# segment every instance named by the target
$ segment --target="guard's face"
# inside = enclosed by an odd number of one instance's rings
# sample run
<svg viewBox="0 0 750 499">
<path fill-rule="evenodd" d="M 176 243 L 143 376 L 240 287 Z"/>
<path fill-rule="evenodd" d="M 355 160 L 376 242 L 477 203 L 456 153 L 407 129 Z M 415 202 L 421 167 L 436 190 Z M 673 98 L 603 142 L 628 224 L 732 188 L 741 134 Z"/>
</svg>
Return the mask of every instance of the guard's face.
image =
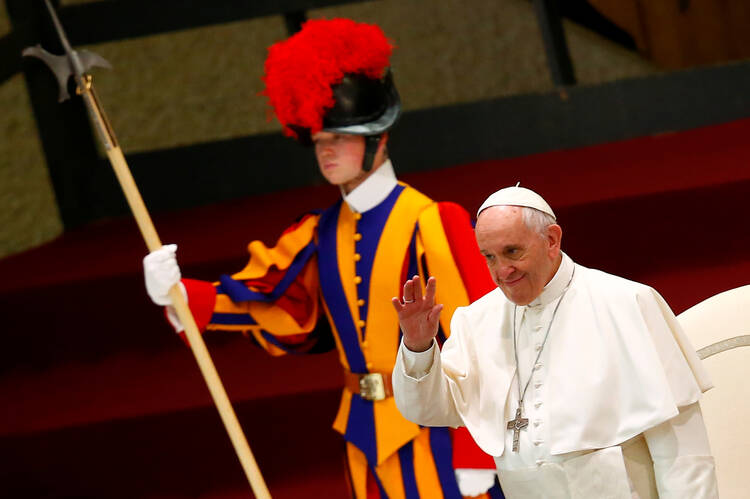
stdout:
<svg viewBox="0 0 750 499">
<path fill-rule="evenodd" d="M 362 169 L 362 163 L 364 154 L 365 142 L 362 136 L 346 134 L 338 134 L 322 131 L 312 135 L 317 161 L 321 172 L 328 182 L 334 185 L 343 186 L 349 192 L 348 186 L 355 183 L 361 177 L 365 175 Z"/>
<path fill-rule="evenodd" d="M 475 233 L 479 248 L 486 261 L 494 281 L 510 301 L 518 305 L 527 305 L 540 295 L 544 287 L 554 275 L 560 251 L 561 229 L 556 225 L 549 226 L 544 237 L 526 226 L 523 220 L 522 211 L 518 206 L 495 206 L 483 210 L 477 221 Z"/>
</svg>

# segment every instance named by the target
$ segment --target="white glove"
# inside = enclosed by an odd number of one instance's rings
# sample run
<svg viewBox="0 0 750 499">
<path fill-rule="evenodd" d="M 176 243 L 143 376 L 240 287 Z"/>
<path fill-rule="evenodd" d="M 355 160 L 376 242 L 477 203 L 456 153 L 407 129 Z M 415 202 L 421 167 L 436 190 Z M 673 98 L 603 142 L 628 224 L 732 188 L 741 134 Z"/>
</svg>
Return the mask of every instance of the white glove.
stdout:
<svg viewBox="0 0 750 499">
<path fill-rule="evenodd" d="M 497 474 L 496 469 L 477 469 L 462 468 L 454 470 L 460 492 L 465 497 L 474 497 L 485 493 L 494 485 Z"/>
<path fill-rule="evenodd" d="M 177 245 L 173 244 L 163 246 L 159 249 L 152 252 L 143 259 L 145 282 L 147 293 L 155 304 L 165 306 L 169 306 L 173 304 L 168 291 L 176 284 L 180 282 L 181 276 L 180 270 L 176 260 L 176 253 Z"/>
</svg>

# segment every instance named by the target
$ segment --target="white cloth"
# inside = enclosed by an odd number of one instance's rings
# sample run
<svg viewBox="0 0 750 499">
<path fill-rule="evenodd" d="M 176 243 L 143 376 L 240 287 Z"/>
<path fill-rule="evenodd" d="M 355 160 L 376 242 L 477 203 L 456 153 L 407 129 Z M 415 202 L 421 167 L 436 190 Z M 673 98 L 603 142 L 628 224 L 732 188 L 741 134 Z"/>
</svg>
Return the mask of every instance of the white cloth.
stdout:
<svg viewBox="0 0 750 499">
<path fill-rule="evenodd" d="M 398 183 L 391 161 L 387 159 L 376 169 L 359 185 L 347 195 L 341 187 L 342 197 L 353 211 L 361 213 L 365 212 L 373 208 L 382 202 L 388 196 Z"/>
<path fill-rule="evenodd" d="M 168 294 L 171 287 L 180 282 L 181 274 L 176 258 L 177 244 L 168 244 L 150 253 L 143 258 L 144 275 L 147 292 L 154 303 L 163 306 L 172 305 L 172 301 Z"/>
<path fill-rule="evenodd" d="M 513 350 L 513 306 L 498 289 L 454 314 L 450 336 L 441 355 L 435 347 L 418 355 L 401 346 L 393 376 L 395 401 L 406 418 L 427 426 L 467 426 L 481 448 L 494 456 L 505 485 L 513 472 L 516 478 L 544 471 L 552 484 L 564 476 L 570 481 L 582 463 L 620 463 L 617 469 L 624 470 L 621 458 L 612 457 L 617 451 L 589 451 L 610 448 L 674 418 L 680 408 L 694 404 L 711 382 L 664 300 L 652 288 L 575 264 L 565 254 L 560 267 L 539 297 L 527 306 L 517 307 L 516 322 L 521 380 L 523 384 L 532 376 L 524 401 L 524 417 L 530 419 L 528 428 L 520 432 L 520 453 L 511 453 L 512 433 L 505 428 L 518 406 L 518 387 Z M 538 363 L 534 362 L 555 307 L 575 268 L 575 275 L 561 303 Z M 707 442 L 703 453 L 710 458 Z"/>
<path fill-rule="evenodd" d="M 644 434 L 653 462 L 657 490 L 661 499 L 696 498 L 718 498 L 718 491 L 714 464 L 699 404 L 696 403 L 680 409 L 680 414 L 668 421 L 648 430 Z"/>
<path fill-rule="evenodd" d="M 174 284 L 179 284 L 183 295 L 187 301 L 187 293 L 184 285 L 180 282 L 181 274 L 176 258 L 177 244 L 168 244 L 148 254 L 143 260 L 144 274 L 147 292 L 155 304 L 165 306 L 168 320 L 177 333 L 185 330 L 173 306 L 169 291 Z"/>
</svg>

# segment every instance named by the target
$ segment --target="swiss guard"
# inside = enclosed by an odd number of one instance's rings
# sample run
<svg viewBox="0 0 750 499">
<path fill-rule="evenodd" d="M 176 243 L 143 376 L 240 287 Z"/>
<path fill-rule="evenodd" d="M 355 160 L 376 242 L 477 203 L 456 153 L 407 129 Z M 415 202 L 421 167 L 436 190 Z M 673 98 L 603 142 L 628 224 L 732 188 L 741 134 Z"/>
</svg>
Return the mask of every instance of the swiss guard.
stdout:
<svg viewBox="0 0 750 499">
<path fill-rule="evenodd" d="M 436 202 L 396 178 L 387 147 L 390 132 L 402 109 L 389 62 L 394 47 L 378 26 L 345 19 L 308 20 L 297 34 L 270 47 L 265 66 L 265 93 L 286 135 L 312 146 L 323 177 L 341 190 L 342 198 L 325 210 L 307 213 L 282 233 L 274 248 L 255 240 L 248 245 L 249 261 L 245 269 L 214 282 L 180 279 L 191 309 L 200 329 L 240 332 L 273 355 L 310 352 L 335 344 L 346 381 L 333 427 L 346 441 L 347 474 L 354 498 L 417 498 L 502 497 L 493 459 L 478 449 L 465 429 L 427 428 L 407 421 L 398 410 L 392 396 L 391 374 L 401 338 L 398 317 L 390 302 L 410 276 L 436 276 L 441 283 L 436 300 L 444 305 L 440 320 L 439 342 L 450 335 L 450 319 L 455 311 L 496 288 L 477 247 L 469 214 L 460 206 L 449 202 Z M 171 307 L 168 289 L 180 281 L 174 245 L 167 245 L 144 258 L 147 291 L 155 303 L 167 307 L 167 315 L 177 331 L 183 330 Z M 324 319 L 331 327 L 315 328 Z"/>
</svg>

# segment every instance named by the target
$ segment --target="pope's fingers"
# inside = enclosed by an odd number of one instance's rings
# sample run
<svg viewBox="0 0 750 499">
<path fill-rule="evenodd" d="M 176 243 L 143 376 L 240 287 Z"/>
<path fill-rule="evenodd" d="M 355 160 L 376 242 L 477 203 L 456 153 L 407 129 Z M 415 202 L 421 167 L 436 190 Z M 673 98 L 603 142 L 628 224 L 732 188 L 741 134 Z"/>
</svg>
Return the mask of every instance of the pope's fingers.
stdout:
<svg viewBox="0 0 750 499">
<path fill-rule="evenodd" d="M 428 303 L 434 303 L 435 296 L 436 292 L 436 277 L 429 277 L 426 288 L 426 293 L 425 298 Z"/>
<path fill-rule="evenodd" d="M 405 282 L 403 288 L 402 299 L 406 302 L 410 302 L 414 300 L 413 296 L 414 282 L 410 279 Z"/>
<path fill-rule="evenodd" d="M 418 301 L 422 300 L 422 295 L 421 280 L 419 275 L 415 275 L 412 279 L 413 285 L 413 300 Z"/>
</svg>

